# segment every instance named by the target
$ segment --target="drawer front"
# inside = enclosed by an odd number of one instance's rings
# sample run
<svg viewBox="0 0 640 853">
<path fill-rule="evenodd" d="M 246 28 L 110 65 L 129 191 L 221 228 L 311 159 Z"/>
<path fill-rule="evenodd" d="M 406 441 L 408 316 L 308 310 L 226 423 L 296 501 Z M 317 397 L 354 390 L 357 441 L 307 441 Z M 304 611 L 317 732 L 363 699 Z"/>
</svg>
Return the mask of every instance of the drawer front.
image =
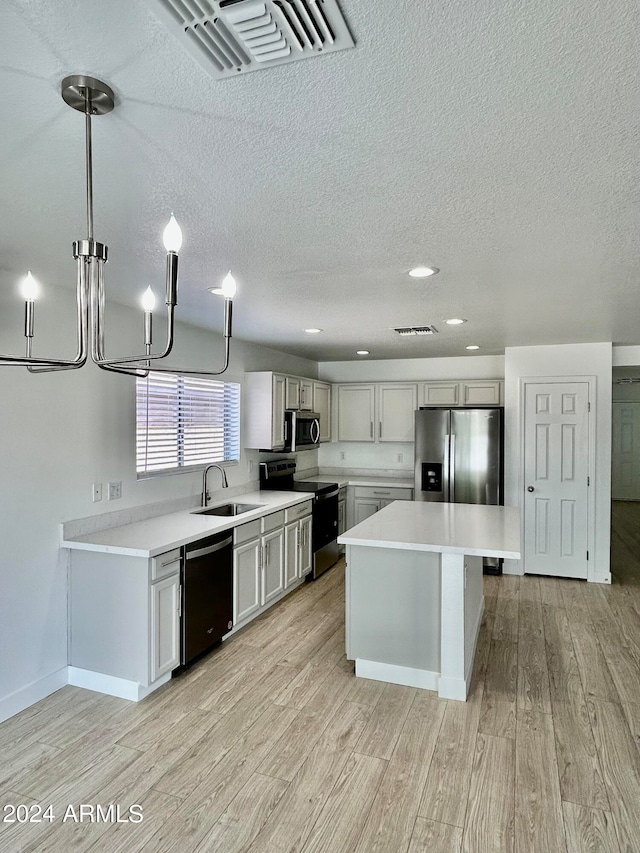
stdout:
<svg viewBox="0 0 640 853">
<path fill-rule="evenodd" d="M 233 537 L 234 545 L 247 542 L 260 536 L 261 528 L 261 519 L 257 519 L 235 527 L 233 531 Z"/>
<path fill-rule="evenodd" d="M 380 500 L 413 500 L 413 491 L 411 488 L 395 487 L 360 487 L 355 487 L 354 494 L 355 499 L 360 498 Z"/>
<path fill-rule="evenodd" d="M 309 515 L 312 513 L 312 501 L 309 500 L 297 505 L 286 509 L 285 512 L 285 524 Z"/>
<path fill-rule="evenodd" d="M 285 514 L 284 510 L 282 510 L 265 516 L 261 519 L 262 525 L 261 529 L 263 534 L 278 529 L 284 525 Z"/>
<path fill-rule="evenodd" d="M 151 559 L 151 580 L 154 581 L 167 577 L 180 571 L 180 549 L 177 548 L 161 554 Z"/>
</svg>

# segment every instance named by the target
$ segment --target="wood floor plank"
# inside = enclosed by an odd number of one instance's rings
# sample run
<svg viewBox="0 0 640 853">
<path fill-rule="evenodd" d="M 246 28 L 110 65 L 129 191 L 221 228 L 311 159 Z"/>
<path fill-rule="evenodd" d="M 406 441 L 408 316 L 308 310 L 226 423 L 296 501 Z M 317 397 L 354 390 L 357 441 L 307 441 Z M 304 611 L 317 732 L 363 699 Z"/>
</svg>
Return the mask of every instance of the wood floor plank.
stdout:
<svg viewBox="0 0 640 853">
<path fill-rule="evenodd" d="M 211 829 L 196 848 L 194 853 L 207 853 L 217 851 L 225 851 L 225 853 L 242 853 L 259 833 L 288 787 L 287 782 L 254 773 Z"/>
<path fill-rule="evenodd" d="M 515 741 L 478 733 L 471 781 L 468 807 L 465 822 L 462 850 L 466 853 L 514 853 L 514 809 Z"/>
<path fill-rule="evenodd" d="M 640 705 L 629 703 L 622 703 L 622 708 L 632 736 L 639 750 L 640 750 Z"/>
<path fill-rule="evenodd" d="M 480 732 L 494 736 L 515 738 L 515 733 L 518 666 L 518 643 L 510 640 L 499 640 L 493 639 L 491 643 L 485 678 L 485 682 L 479 727 Z"/>
<path fill-rule="evenodd" d="M 417 818 L 409 847 L 408 853 L 460 853 L 462 846 L 462 828 L 445 824 L 422 818 Z"/>
<path fill-rule="evenodd" d="M 563 802 L 563 811 L 566 839 L 567 853 L 621 853 L 610 813 L 589 808 L 568 802 Z"/>
<path fill-rule="evenodd" d="M 520 853 L 538 853 L 542 851 L 556 851 L 560 853 L 565 850 L 565 840 L 558 771 L 556 760 L 553 721 L 551 715 L 535 711 L 518 712 L 516 743 L 515 800 L 515 849 Z"/>
<path fill-rule="evenodd" d="M 609 802 L 602 777 L 578 666 L 574 652 L 570 624 L 566 613 L 563 609 L 544 606 L 543 612 L 553 718 L 562 798 L 582 805 L 605 810 L 609 809 Z"/>
<path fill-rule="evenodd" d="M 591 697 L 610 701 L 619 701 L 619 697 L 597 637 L 592 625 L 579 621 L 572 622 L 570 627 L 575 655 L 586 699 Z"/>
<path fill-rule="evenodd" d="M 168 770 L 154 786 L 158 790 L 183 799 L 187 797 L 203 782 L 207 779 L 213 768 L 229 754 L 240 743 L 251 743 L 251 732 L 258 726 L 272 717 L 272 706 L 290 712 L 289 723 L 293 720 L 298 712 L 294 709 L 272 705 L 272 695 L 283 688 L 282 677 L 289 680 L 291 671 L 286 668 L 276 666 L 255 688 L 253 692 L 241 700 L 235 707 L 235 711 L 222 717 L 193 748 L 184 755 L 181 761 Z M 278 739 L 274 738 L 272 745 Z"/>
<path fill-rule="evenodd" d="M 427 694 L 418 696 L 412 705 L 373 802 L 372 807 L 356 848 L 356 853 L 405 853 L 411 838 L 423 790 L 428 777 L 435 771 L 431 769 L 433 753 L 440 731 L 446 703 Z"/>
<path fill-rule="evenodd" d="M 629 704 L 640 704 L 640 665 L 629 649 L 622 645 L 612 646 L 602 645 L 601 649 L 620 701 Z"/>
<path fill-rule="evenodd" d="M 548 672 L 544 636 L 542 607 L 539 597 L 539 586 L 521 585 L 518 636 L 517 689 L 517 711 L 540 711 L 544 713 L 551 713 L 551 705 Z"/>
<path fill-rule="evenodd" d="M 463 827 L 467 806 L 467 800 L 473 766 L 484 684 L 480 682 L 474 685 L 467 702 L 447 701 L 442 723 L 418 812 L 420 816 L 433 822 Z"/>
<path fill-rule="evenodd" d="M 150 840 L 151 849 L 159 853 L 182 853 L 186 850 L 195 850 L 210 831 L 232 801 L 242 789 L 274 744 L 282 735 L 298 711 L 281 706 L 270 705 L 259 722 L 244 733 L 240 739 L 210 768 L 210 772 L 204 777 L 200 776 L 197 784 L 175 812 L 172 821 Z M 161 779 L 157 789 L 163 784 Z"/>
<path fill-rule="evenodd" d="M 344 700 L 335 712 L 327 728 L 290 784 L 287 791 L 262 830 L 248 849 L 246 853 L 300 853 L 330 794 L 370 717 L 371 708 Z"/>
<path fill-rule="evenodd" d="M 589 703 L 589 710 L 603 775 L 609 794 L 610 809 L 621 850 L 626 853 L 640 850 L 640 810 L 637 806 L 640 802 L 640 756 L 630 732 L 622 708 L 617 704 L 593 699 Z"/>
<path fill-rule="evenodd" d="M 367 726 L 356 746 L 356 750 L 359 754 L 374 756 L 384 759 L 390 759 L 417 693 L 417 689 L 393 684 L 384 684 L 381 696 L 374 709 Z"/>
<path fill-rule="evenodd" d="M 340 776 L 332 789 L 307 841 L 302 848 L 303 853 L 351 853 L 355 846 L 364 828 L 372 804 L 387 766 L 387 760 L 352 752 Z"/>
</svg>

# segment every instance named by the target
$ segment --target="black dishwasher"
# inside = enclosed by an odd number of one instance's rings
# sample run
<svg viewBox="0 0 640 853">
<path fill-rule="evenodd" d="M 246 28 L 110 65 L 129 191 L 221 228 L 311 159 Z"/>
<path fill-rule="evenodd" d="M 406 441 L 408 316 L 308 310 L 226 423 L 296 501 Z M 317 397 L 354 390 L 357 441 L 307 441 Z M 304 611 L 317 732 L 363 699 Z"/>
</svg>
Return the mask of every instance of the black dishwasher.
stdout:
<svg viewBox="0 0 640 853">
<path fill-rule="evenodd" d="M 182 575 L 181 656 L 181 665 L 185 666 L 214 645 L 233 627 L 233 555 L 232 534 L 228 530 L 190 544 L 183 547 Z"/>
</svg>

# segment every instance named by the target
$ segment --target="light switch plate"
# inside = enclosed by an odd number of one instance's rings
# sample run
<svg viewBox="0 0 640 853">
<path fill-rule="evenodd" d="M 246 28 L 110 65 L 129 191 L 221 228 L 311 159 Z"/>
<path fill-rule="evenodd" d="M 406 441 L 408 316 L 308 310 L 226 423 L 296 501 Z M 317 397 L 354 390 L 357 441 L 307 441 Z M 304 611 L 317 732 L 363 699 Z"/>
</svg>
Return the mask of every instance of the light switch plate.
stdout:
<svg viewBox="0 0 640 853">
<path fill-rule="evenodd" d="M 93 502 L 98 502 L 102 500 L 102 483 L 94 483 L 92 487 L 92 498 Z"/>
<path fill-rule="evenodd" d="M 108 485 L 108 500 L 113 500 L 121 498 L 121 489 L 122 485 L 121 482 L 110 482 Z"/>
</svg>

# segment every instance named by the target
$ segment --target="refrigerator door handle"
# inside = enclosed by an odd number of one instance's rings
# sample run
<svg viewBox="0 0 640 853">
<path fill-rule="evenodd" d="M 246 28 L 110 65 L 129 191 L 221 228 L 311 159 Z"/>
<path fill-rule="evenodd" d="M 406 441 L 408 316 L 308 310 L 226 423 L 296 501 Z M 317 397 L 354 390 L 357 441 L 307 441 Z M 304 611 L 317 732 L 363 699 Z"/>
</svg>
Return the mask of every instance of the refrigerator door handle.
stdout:
<svg viewBox="0 0 640 853">
<path fill-rule="evenodd" d="M 450 464 L 450 435 L 446 434 L 444 437 L 444 457 L 443 496 L 444 501 L 450 501 L 449 488 Z"/>
<path fill-rule="evenodd" d="M 449 461 L 449 483 L 450 501 L 455 503 L 455 434 L 451 434 L 449 438 L 449 445 L 450 443 L 449 452 L 450 456 Z"/>
</svg>

